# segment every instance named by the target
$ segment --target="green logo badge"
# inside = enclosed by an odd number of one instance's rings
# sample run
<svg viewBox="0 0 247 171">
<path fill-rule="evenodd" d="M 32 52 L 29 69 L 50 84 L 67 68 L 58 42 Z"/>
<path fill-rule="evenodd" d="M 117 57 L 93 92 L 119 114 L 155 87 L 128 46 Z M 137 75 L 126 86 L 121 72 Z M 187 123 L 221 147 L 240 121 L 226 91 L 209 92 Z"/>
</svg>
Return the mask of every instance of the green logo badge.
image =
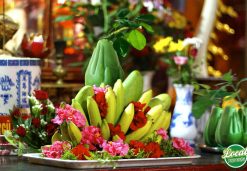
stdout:
<svg viewBox="0 0 247 171">
<path fill-rule="evenodd" d="M 236 144 L 234 144 L 230 146 L 226 149 L 224 149 L 222 157 L 228 166 L 232 167 L 233 168 L 239 168 L 243 166 L 244 166 L 247 161 L 247 148 L 244 148 L 243 146 Z"/>
</svg>

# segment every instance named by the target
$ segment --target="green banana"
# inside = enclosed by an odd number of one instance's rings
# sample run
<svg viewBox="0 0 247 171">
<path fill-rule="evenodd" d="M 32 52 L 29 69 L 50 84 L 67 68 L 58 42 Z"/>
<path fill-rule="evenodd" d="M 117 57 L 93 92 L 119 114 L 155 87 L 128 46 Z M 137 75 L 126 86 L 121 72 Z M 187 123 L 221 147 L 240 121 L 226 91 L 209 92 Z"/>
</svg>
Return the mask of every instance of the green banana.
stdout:
<svg viewBox="0 0 247 171">
<path fill-rule="evenodd" d="M 94 96 L 94 91 L 92 86 L 85 85 L 87 86 L 82 87 L 75 97 L 74 99 L 80 104 L 84 112 L 87 117 L 88 120 L 89 118 L 88 119 L 87 105 L 87 97 L 90 96 Z"/>
<path fill-rule="evenodd" d="M 142 141 L 144 141 L 150 137 L 151 137 L 154 132 L 155 131 L 161 128 L 163 127 L 161 126 L 163 126 L 166 115 L 166 113 L 167 112 L 163 111 L 158 118 L 153 124 L 152 122 L 152 125 L 148 132 L 147 133 L 142 139 Z"/>
<path fill-rule="evenodd" d="M 90 125 L 91 125 L 95 126 L 100 127 L 102 122 L 100 112 L 98 106 L 96 102 L 93 98 L 94 97 L 88 97 L 87 100 L 87 108 L 89 117 Z"/>
<path fill-rule="evenodd" d="M 52 144 L 56 141 L 61 141 L 62 140 L 62 136 L 59 132 L 58 129 L 53 135 L 51 139 Z"/>
<path fill-rule="evenodd" d="M 138 101 L 143 104 L 145 104 L 144 108 L 142 109 L 145 110 L 149 103 L 152 98 L 153 94 L 153 93 L 152 89 L 150 89 L 148 90 L 143 93 Z"/>
<path fill-rule="evenodd" d="M 121 127 L 121 129 L 124 133 L 125 135 L 126 133 L 127 132 L 132 121 L 133 120 L 135 111 L 134 110 L 134 104 L 132 103 L 130 103 L 125 109 L 122 115 L 121 116 L 120 121 L 118 123 Z"/>
<path fill-rule="evenodd" d="M 79 128 L 71 121 L 69 123 L 68 121 L 67 127 L 70 138 L 74 146 L 75 146 L 80 143 L 82 138 L 82 134 Z"/>
<path fill-rule="evenodd" d="M 166 110 L 166 114 L 165 117 L 163 121 L 163 124 L 161 128 L 164 128 L 162 129 L 167 130 L 169 128 L 171 120 L 171 112 L 167 112 Z"/>
<path fill-rule="evenodd" d="M 105 95 L 105 97 L 107 104 L 107 111 L 106 118 L 105 118 L 108 123 L 112 123 L 113 124 L 115 123 L 116 107 L 116 98 L 114 93 L 111 87 L 109 87 L 108 86 L 107 91 Z"/>
<path fill-rule="evenodd" d="M 155 98 L 156 98 L 162 101 L 163 109 L 164 110 L 168 111 L 171 105 L 171 99 L 170 95 L 169 95 L 165 93 L 161 94 L 160 94 L 154 97 Z"/>
<path fill-rule="evenodd" d="M 114 123 L 115 125 L 118 121 L 120 117 L 122 112 L 123 112 L 124 108 L 124 88 L 122 82 L 121 78 L 120 80 L 119 78 L 114 85 L 113 90 L 116 96 L 116 103 L 117 109 L 116 107 L 115 123 Z"/>
<path fill-rule="evenodd" d="M 148 119 L 152 121 L 153 122 L 155 122 L 158 118 L 162 112 L 162 105 L 158 105 L 153 107 L 147 112 L 146 116 L 147 114 Z"/>
<path fill-rule="evenodd" d="M 152 124 L 152 123 L 153 122 L 148 120 L 144 126 L 134 131 L 127 135 L 126 136 L 125 142 L 129 143 L 131 140 L 139 140 L 146 135 L 146 134 L 149 130 Z"/>
<path fill-rule="evenodd" d="M 162 105 L 162 108 L 164 111 L 165 107 L 163 103 L 160 99 L 156 98 L 152 98 L 149 103 L 148 106 L 151 108 L 158 105 Z"/>
<path fill-rule="evenodd" d="M 79 102 L 75 99 L 72 99 L 72 103 L 71 106 L 75 109 L 79 110 L 81 114 L 85 117 L 86 121 L 86 126 L 90 125 L 88 123 L 88 122 L 87 118 L 83 109 Z"/>
<path fill-rule="evenodd" d="M 62 140 L 67 141 L 71 141 L 70 137 L 68 133 L 67 124 L 68 123 L 64 122 L 60 125 L 60 131 L 62 136 Z"/>
<path fill-rule="evenodd" d="M 110 138 L 110 130 L 107 122 L 104 118 L 102 121 L 102 123 L 100 129 L 101 129 L 101 133 L 104 139 L 107 140 Z"/>
<path fill-rule="evenodd" d="M 143 91 L 143 78 L 141 74 L 138 70 L 133 70 L 123 82 L 124 92 L 125 92 L 124 97 L 124 106 L 127 106 L 130 102 L 137 101 L 140 97 Z"/>
<path fill-rule="evenodd" d="M 94 85 L 98 86 L 102 83 L 104 83 L 107 85 L 113 86 L 117 79 L 123 79 L 124 77 L 124 73 L 118 58 L 116 51 L 114 50 L 112 41 L 110 41 L 106 39 L 103 39 L 99 40 L 94 50 L 88 66 L 85 73 L 85 85 Z"/>
</svg>

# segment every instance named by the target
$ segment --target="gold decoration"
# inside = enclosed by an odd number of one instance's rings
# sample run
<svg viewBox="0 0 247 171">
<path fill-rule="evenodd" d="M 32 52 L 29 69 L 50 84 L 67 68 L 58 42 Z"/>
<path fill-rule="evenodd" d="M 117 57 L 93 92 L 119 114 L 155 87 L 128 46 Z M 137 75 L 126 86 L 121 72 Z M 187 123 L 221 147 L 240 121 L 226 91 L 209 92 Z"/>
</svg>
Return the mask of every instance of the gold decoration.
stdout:
<svg viewBox="0 0 247 171">
<path fill-rule="evenodd" d="M 18 24 L 17 24 L 11 19 L 5 15 L 6 16 L 0 15 L 0 50 L 1 48 L 3 49 L 4 44 L 8 42 L 8 40 L 10 40 L 16 32 L 18 30 L 19 26 Z"/>
<path fill-rule="evenodd" d="M 218 41 L 218 39 L 217 34 L 213 31 L 210 36 L 211 41 L 210 39 L 208 46 L 208 52 L 209 52 L 207 56 L 208 64 L 208 74 L 213 76 L 216 77 L 221 77 L 222 75 L 222 73 L 218 70 L 214 69 L 209 63 L 209 61 L 212 61 L 214 56 L 218 56 L 222 57 L 222 59 L 226 61 L 229 60 L 229 57 L 220 46 L 218 46 L 212 42 L 214 41 Z M 215 29 L 217 29 L 219 31 L 224 32 L 228 34 L 235 34 L 235 30 L 228 25 L 228 24 L 220 22 L 219 19 L 222 15 L 223 14 L 229 15 L 231 17 L 236 18 L 238 15 L 236 11 L 230 6 L 226 6 L 223 2 L 222 0 L 218 0 L 218 5 L 217 14 L 216 12 L 217 17 L 215 21 Z"/>
</svg>

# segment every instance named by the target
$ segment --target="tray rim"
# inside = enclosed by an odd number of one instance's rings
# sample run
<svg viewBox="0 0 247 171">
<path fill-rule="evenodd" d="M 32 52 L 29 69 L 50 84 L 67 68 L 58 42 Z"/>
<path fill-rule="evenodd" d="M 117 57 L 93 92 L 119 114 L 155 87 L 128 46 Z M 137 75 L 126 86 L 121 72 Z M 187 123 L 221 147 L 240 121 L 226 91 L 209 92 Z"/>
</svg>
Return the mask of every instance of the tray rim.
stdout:
<svg viewBox="0 0 247 171">
<path fill-rule="evenodd" d="M 40 156 L 41 153 L 28 153 L 23 155 L 23 157 L 27 158 L 29 163 L 39 164 L 49 166 L 53 166 L 66 168 L 73 169 L 85 169 L 106 168 L 116 168 L 114 167 L 120 168 L 148 166 L 158 166 L 179 165 L 185 165 L 192 164 L 192 160 L 195 159 L 202 157 L 199 155 L 190 156 L 184 157 L 175 157 L 153 158 L 131 159 L 120 159 L 118 160 L 101 162 L 97 160 L 70 160 L 54 159 Z"/>
</svg>

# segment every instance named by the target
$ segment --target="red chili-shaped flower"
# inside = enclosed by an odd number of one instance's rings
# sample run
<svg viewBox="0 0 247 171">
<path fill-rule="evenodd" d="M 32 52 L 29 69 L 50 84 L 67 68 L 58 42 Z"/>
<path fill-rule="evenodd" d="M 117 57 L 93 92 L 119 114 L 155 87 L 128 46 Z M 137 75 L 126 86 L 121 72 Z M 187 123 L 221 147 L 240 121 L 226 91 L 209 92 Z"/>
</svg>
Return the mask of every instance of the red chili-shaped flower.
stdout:
<svg viewBox="0 0 247 171">
<path fill-rule="evenodd" d="M 100 114 L 102 118 L 105 118 L 107 113 L 107 103 L 105 98 L 105 94 L 107 90 L 104 88 L 94 86 L 94 94 L 95 92 L 94 98 L 99 108 Z"/>
<path fill-rule="evenodd" d="M 131 140 L 129 144 L 130 148 L 130 150 L 131 148 L 136 156 L 142 149 L 144 152 L 144 148 L 145 146 L 143 142 L 134 140 Z"/>
<path fill-rule="evenodd" d="M 148 152 L 148 157 L 151 158 L 158 158 L 163 156 L 164 154 L 164 153 L 161 149 L 159 144 L 156 142 L 151 142 L 149 143 L 145 146 L 144 152 L 145 151 L 147 154 Z"/>
<path fill-rule="evenodd" d="M 40 126 L 40 118 L 33 118 L 32 120 L 32 124 L 35 128 L 39 128 Z"/>
<path fill-rule="evenodd" d="M 23 126 L 19 126 L 16 130 L 16 132 L 19 136 L 24 137 L 26 135 L 26 131 L 24 127 Z"/>
<path fill-rule="evenodd" d="M 124 133 L 121 129 L 121 127 L 118 123 L 114 128 L 114 125 L 110 123 L 108 124 L 109 126 L 111 138 L 112 137 L 115 135 L 118 135 L 122 140 L 126 140 L 124 139 L 126 138 Z"/>
<path fill-rule="evenodd" d="M 133 131 L 137 130 L 137 129 L 142 127 L 146 124 L 147 120 L 147 118 L 145 114 L 145 112 L 146 112 L 151 108 L 149 108 L 143 112 L 143 110 L 144 106 L 146 105 L 139 102 L 133 102 L 134 106 L 135 112 L 133 120 L 130 125 L 130 129 Z"/>
<path fill-rule="evenodd" d="M 48 99 L 48 93 L 44 91 L 40 90 L 34 90 L 34 95 L 36 98 L 36 99 L 40 100 L 44 100 Z"/>
<path fill-rule="evenodd" d="M 89 149 L 84 146 L 85 145 L 80 144 L 78 145 L 71 150 L 72 151 L 70 152 L 76 156 L 78 160 L 84 160 L 86 159 L 85 156 L 90 157 Z"/>
</svg>

